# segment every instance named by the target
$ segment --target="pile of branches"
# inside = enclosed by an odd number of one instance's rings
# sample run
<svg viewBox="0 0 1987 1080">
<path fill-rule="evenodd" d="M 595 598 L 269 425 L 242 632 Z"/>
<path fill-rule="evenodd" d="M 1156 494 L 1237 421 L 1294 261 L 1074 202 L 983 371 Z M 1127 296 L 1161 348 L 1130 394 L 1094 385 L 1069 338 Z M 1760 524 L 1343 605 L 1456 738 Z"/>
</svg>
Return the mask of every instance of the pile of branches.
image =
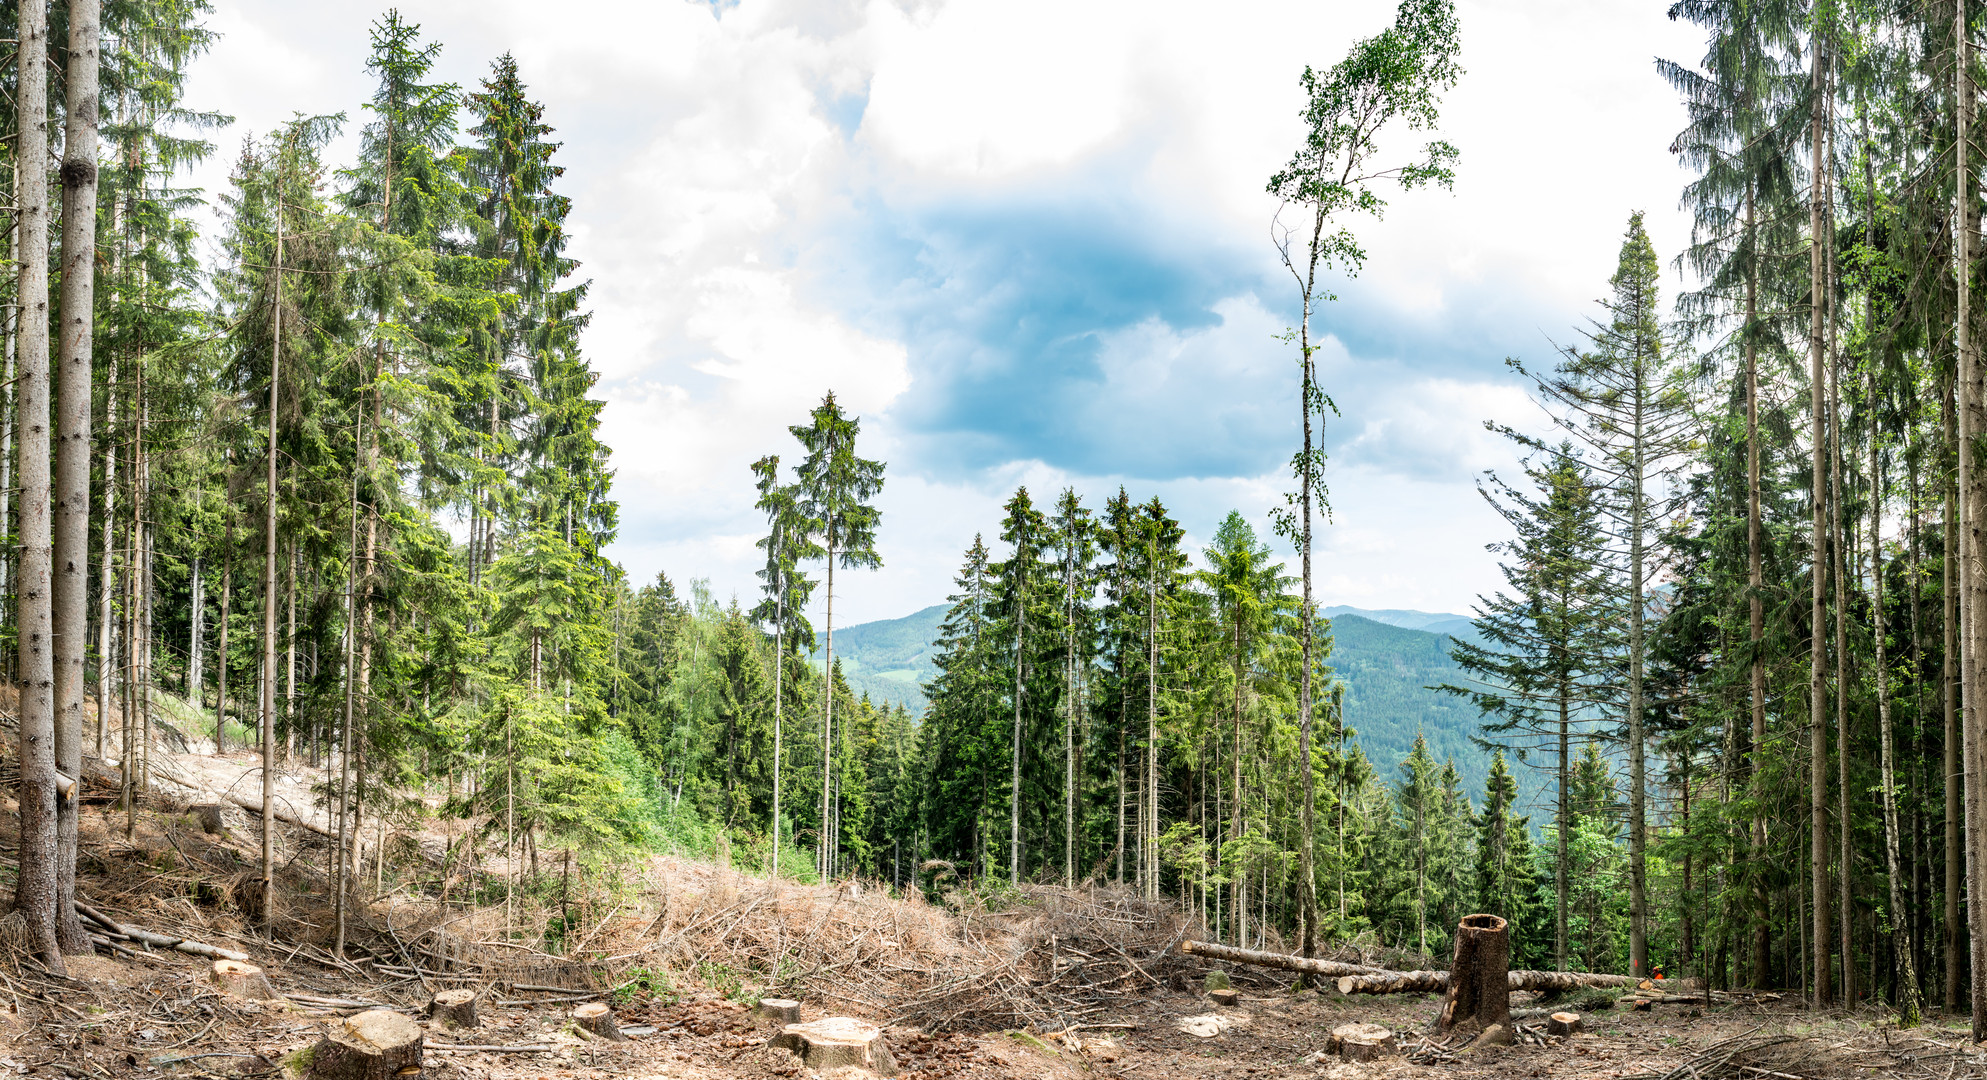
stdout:
<svg viewBox="0 0 1987 1080">
<path fill-rule="evenodd" d="M 1176 907 L 1113 888 L 1068 889 L 1038 885 L 1025 891 L 1025 906 L 993 917 L 969 911 L 960 922 L 969 929 L 995 921 L 1007 924 L 1011 937 L 1004 959 L 934 985 L 893 1011 L 893 1020 L 932 1030 L 994 1030 L 1022 1027 L 1053 1031 L 1078 1027 L 1116 1009 L 1136 1004 L 1141 996 L 1160 986 L 1184 987 L 1199 967 L 1175 948 L 1193 927 Z"/>
</svg>

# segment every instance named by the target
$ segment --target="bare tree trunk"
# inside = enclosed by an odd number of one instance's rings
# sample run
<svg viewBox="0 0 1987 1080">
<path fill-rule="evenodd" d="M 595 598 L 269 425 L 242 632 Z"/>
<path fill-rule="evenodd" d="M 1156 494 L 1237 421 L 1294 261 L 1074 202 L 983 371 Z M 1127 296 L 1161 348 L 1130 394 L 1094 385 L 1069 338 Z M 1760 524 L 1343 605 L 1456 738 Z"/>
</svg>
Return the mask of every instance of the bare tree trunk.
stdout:
<svg viewBox="0 0 1987 1080">
<path fill-rule="evenodd" d="M 1015 688 L 1011 767 L 1011 793 L 1009 882 L 1018 885 L 1021 880 L 1022 866 L 1022 844 L 1020 806 L 1021 790 L 1021 745 L 1023 698 L 1025 694 L 1026 664 L 1025 659 L 1027 568 L 1023 561 L 1024 557 L 1022 545 L 1017 544 L 1015 568 L 1021 579 L 1017 583 L 1017 633 L 1015 647 Z"/>
<path fill-rule="evenodd" d="M 1812 168 L 1810 274 L 1810 387 L 1813 447 L 1811 468 L 1812 514 L 1811 628 L 1809 685 L 1812 871 L 1816 894 L 1815 913 L 1816 1003 L 1830 1001 L 1828 968 L 1827 883 L 1828 879 L 1827 776 L 1827 711 L 1825 615 L 1827 477 L 1826 460 L 1828 437 L 1825 414 L 1825 247 L 1827 242 L 1824 78 L 1822 61 L 1817 53 L 1813 61 L 1814 102 L 1811 123 Z M 1754 985 L 1765 986 L 1770 962 L 1770 943 L 1763 878 L 1758 893 L 1759 911 L 1754 943 Z M 1751 770 L 1757 785 L 1766 734 L 1763 712 L 1755 710 Z M 1755 813 L 1753 854 L 1757 866 L 1765 866 L 1767 836 L 1764 810 Z"/>
<path fill-rule="evenodd" d="M 1987 776 L 1983 776 L 1982 714 L 1980 666 L 1987 643 L 1987 575 L 1983 575 L 1982 515 L 1987 512 L 1987 489 L 1969 451 L 1959 453 L 1959 560 L 1961 717 L 1964 788 L 1966 896 L 1987 898 L 1987 852 L 1981 849 L 1987 834 Z M 1979 207 L 1971 149 L 1971 127 L 1977 94 L 1968 47 L 1966 4 L 1956 5 L 1957 92 L 1956 247 L 1958 271 L 1957 363 L 1959 376 L 1959 448 L 1971 447 L 1987 423 L 1981 396 L 1981 368 L 1978 347 L 1973 340 L 1970 311 L 1973 245 L 1979 226 Z M 1971 977 L 1972 1037 L 1976 1042 L 1987 1038 L 1987 904 L 1967 904 Z"/>
<path fill-rule="evenodd" d="M 47 12 L 40 0 L 22 0 L 18 9 L 18 56 L 34 60 L 18 64 L 18 152 L 23 164 L 16 198 L 20 248 L 18 295 L 22 311 L 16 422 L 20 435 L 20 578 L 17 591 L 19 722 L 19 866 L 14 909 L 24 918 L 27 950 L 58 974 L 66 973 L 57 936 L 59 886 L 54 682 L 50 448 L 49 306 L 47 272 L 49 226 L 47 84 Z"/>
<path fill-rule="evenodd" d="M 232 507 L 223 516 L 223 568 L 217 641 L 217 697 L 215 713 L 215 745 L 217 756 L 226 752 L 225 726 L 227 713 L 229 660 L 228 643 L 232 585 L 233 548 L 232 543 Z"/>
<path fill-rule="evenodd" d="M 1943 1009 L 1950 1015 L 1965 998 L 1962 976 L 1965 971 L 1961 901 L 1964 858 L 1961 845 L 1964 775 L 1961 759 L 1962 737 L 1959 726 L 1960 666 L 1958 660 L 1959 605 L 1957 563 L 1958 542 L 1957 431 L 1954 383 L 1943 379 L 1941 411 L 1947 461 L 1943 470 L 1943 538 L 1941 566 L 1941 690 L 1943 729 L 1944 862 L 1942 940 L 1944 959 Z"/>
<path fill-rule="evenodd" d="M 1849 803 L 1850 718 L 1847 707 L 1848 661 L 1845 614 L 1850 597 L 1846 547 L 1853 538 L 1844 532 L 1842 518 L 1844 454 L 1840 415 L 1840 357 L 1832 355 L 1829 367 L 1829 401 L 1828 405 L 1830 476 L 1829 493 L 1831 573 L 1834 598 L 1833 627 L 1835 652 L 1836 776 L 1838 864 L 1837 885 L 1841 941 L 1843 1001 L 1853 1004 L 1859 997 L 1859 981 L 1852 962 L 1854 952 L 1853 919 L 1854 850 Z M 1834 316 L 1832 310 L 1829 319 L 1831 344 L 1834 339 Z"/>
<path fill-rule="evenodd" d="M 266 464 L 264 556 L 262 601 L 263 625 L 260 688 L 260 722 L 262 797 L 261 865 L 262 911 L 265 935 L 273 938 L 274 914 L 274 743 L 277 648 L 276 622 L 278 602 L 277 584 L 278 456 L 277 436 L 282 344 L 284 213 L 280 191 L 283 177 L 278 173 L 273 301 L 271 313 L 272 347 L 270 358 Z"/>
<path fill-rule="evenodd" d="M 821 826 L 822 840 L 819 853 L 820 875 L 824 881 L 833 876 L 835 851 L 832 825 L 834 805 L 833 788 L 832 720 L 834 696 L 833 663 L 833 619 L 835 539 L 831 531 L 827 538 L 826 601 L 824 663 L 823 800 Z"/>
<path fill-rule="evenodd" d="M 1875 668 L 1880 727 L 1881 782 L 1885 832 L 1885 848 L 1894 955 L 1899 986 L 1897 994 L 1900 1024 L 1908 1028 L 1920 1022 L 1919 990 L 1900 876 L 1898 821 L 1892 753 L 1892 719 L 1888 677 L 1882 536 L 1882 508 L 1884 493 L 1876 413 L 1877 385 L 1873 357 L 1868 378 L 1870 394 L 1870 553 L 1875 653 Z"/>
<path fill-rule="evenodd" d="M 67 6 L 69 36 L 65 78 L 67 119 L 63 167 L 62 282 L 58 390 L 59 423 L 54 476 L 56 511 L 53 527 L 53 624 L 56 769 L 73 781 L 80 780 L 87 652 L 93 348 L 98 153 L 100 0 L 70 0 Z M 56 802 L 57 858 L 56 934 L 64 952 L 87 954 L 95 951 L 73 907 L 78 841 L 78 803 L 72 796 Z"/>
</svg>

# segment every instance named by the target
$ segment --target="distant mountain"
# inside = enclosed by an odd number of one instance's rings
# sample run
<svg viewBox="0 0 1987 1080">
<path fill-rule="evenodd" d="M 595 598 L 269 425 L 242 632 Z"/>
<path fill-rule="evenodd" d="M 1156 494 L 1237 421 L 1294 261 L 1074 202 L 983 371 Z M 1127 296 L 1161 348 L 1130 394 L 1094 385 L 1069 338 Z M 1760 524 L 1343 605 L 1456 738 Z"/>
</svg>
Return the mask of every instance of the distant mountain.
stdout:
<svg viewBox="0 0 1987 1080">
<path fill-rule="evenodd" d="M 1439 635 L 1450 635 L 1474 641 L 1475 634 L 1473 621 L 1469 617 L 1447 613 L 1431 613 L 1408 609 L 1362 609 L 1345 605 L 1337 605 L 1319 609 L 1326 618 L 1335 618 L 1341 615 L 1352 615 L 1390 626 L 1423 631 Z"/>
<path fill-rule="evenodd" d="M 913 713 L 920 713 L 927 702 L 921 685 L 936 678 L 938 672 L 933 661 L 934 646 L 949 606 L 935 605 L 898 619 L 882 620 L 835 628 L 834 651 L 846 680 L 855 694 L 869 693 L 871 700 L 905 704 Z M 817 648 L 811 659 L 817 666 L 821 663 L 820 637 L 817 627 Z"/>
<path fill-rule="evenodd" d="M 1480 724 L 1474 709 L 1464 700 L 1426 688 L 1466 680 L 1449 656 L 1449 635 L 1474 636 L 1469 620 L 1457 615 L 1403 610 L 1368 611 L 1337 605 L 1323 610 L 1332 620 L 1334 650 L 1328 661 L 1347 686 L 1346 716 L 1366 754 L 1386 782 L 1399 780 L 1398 764 L 1411 749 L 1417 731 L 1424 733 L 1437 759 L 1454 759 L 1472 801 L 1481 802 L 1490 756 L 1470 743 Z M 948 608 L 937 604 L 902 618 L 853 625 L 835 630 L 835 649 L 847 681 L 857 694 L 868 693 L 872 700 L 901 703 L 917 713 L 926 705 L 922 684 L 936 678 L 933 645 Z M 1545 777 L 1512 763 L 1521 785 L 1521 812 L 1533 812 L 1535 822 L 1543 820 L 1529 797 L 1542 788 Z"/>
</svg>

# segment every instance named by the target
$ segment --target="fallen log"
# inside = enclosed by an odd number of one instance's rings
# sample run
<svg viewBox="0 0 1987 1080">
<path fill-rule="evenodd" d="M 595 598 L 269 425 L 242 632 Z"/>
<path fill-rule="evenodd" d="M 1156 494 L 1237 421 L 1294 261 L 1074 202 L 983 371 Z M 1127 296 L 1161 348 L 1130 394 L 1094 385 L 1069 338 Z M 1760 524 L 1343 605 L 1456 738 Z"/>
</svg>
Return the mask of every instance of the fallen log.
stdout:
<svg viewBox="0 0 1987 1080">
<path fill-rule="evenodd" d="M 1204 956 L 1210 959 L 1335 977 L 1385 974 L 1384 969 L 1368 966 L 1245 949 L 1191 940 L 1182 941 L 1180 948 L 1183 954 Z"/>
<path fill-rule="evenodd" d="M 1349 975 L 1338 978 L 1336 985 L 1341 994 L 1446 993 L 1450 974 L 1445 971 L 1411 971 L 1407 972 L 1385 972 L 1373 975 Z M 1596 988 L 1633 988 L 1639 980 L 1629 976 L 1572 972 L 1512 971 L 1507 974 L 1508 990 L 1553 993 Z"/>
<path fill-rule="evenodd" d="M 122 935 L 134 941 L 160 948 L 168 948 L 191 955 L 201 956 L 212 960 L 249 961 L 250 957 L 246 953 L 143 930 L 118 924 L 78 898 L 73 904 L 77 912 L 116 934 Z"/>
</svg>

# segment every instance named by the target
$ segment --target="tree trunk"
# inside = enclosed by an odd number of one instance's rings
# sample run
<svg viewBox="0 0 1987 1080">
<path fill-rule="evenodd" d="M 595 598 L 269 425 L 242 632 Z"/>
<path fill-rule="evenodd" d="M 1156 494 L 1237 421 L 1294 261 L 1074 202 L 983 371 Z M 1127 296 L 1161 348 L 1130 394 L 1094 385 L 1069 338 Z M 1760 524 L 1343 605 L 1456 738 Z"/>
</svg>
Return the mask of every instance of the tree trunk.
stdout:
<svg viewBox="0 0 1987 1080">
<path fill-rule="evenodd" d="M 1447 1031 L 1460 1024 L 1473 1023 L 1477 1030 L 1487 1031 L 1494 1025 L 1509 1026 L 1509 941 L 1507 920 L 1496 915 L 1476 914 L 1465 917 L 1459 922 L 1445 1001 L 1439 1016 L 1441 1030 Z"/>
<path fill-rule="evenodd" d="M 94 297 L 96 245 L 99 49 L 101 0 L 70 0 L 67 6 L 69 36 L 65 78 L 67 121 L 62 169 L 63 193 L 62 279 L 58 401 L 60 417 L 55 459 L 53 545 L 54 754 L 56 770 L 73 780 L 81 778 L 88 607 Z M 78 841 L 77 801 L 73 797 L 57 800 L 56 934 L 64 952 L 87 953 L 95 951 L 73 909 Z"/>
<path fill-rule="evenodd" d="M 1958 659 L 1957 490 L 1958 452 L 1954 384 L 1943 379 L 1941 412 L 1947 460 L 1943 472 L 1943 540 L 1941 564 L 1941 696 L 1943 727 L 1942 748 L 1944 847 L 1942 946 L 1944 961 L 1943 1008 L 1949 1016 L 1964 999 L 1965 952 L 1961 900 L 1964 860 L 1961 844 L 1964 776 L 1961 763 L 1962 737 L 1959 726 L 1960 665 Z"/>
<path fill-rule="evenodd" d="M 1642 981 L 1632 976 L 1558 971 L 1520 971 L 1507 972 L 1507 990 L 1546 993 L 1560 993 L 1589 988 L 1632 989 Z M 1447 993 L 1451 974 L 1446 971 L 1408 971 L 1371 975 L 1340 976 L 1335 984 L 1340 994 Z"/>
<path fill-rule="evenodd" d="M 1334 977 L 1386 974 L 1385 970 L 1375 967 L 1253 950 L 1194 940 L 1184 940 L 1180 946 L 1182 954 L 1202 956 L 1215 960 Z"/>
<path fill-rule="evenodd" d="M 305 1080 L 400 1080 L 407 1076 L 419 1077 L 422 1073 L 424 1036 L 419 1026 L 406 1016 L 382 1008 L 358 1013 L 333 1027 L 313 1049 Z"/>
<path fill-rule="evenodd" d="M 1827 816 L 1827 711 L 1825 617 L 1827 475 L 1826 470 L 1827 435 L 1824 366 L 1826 206 L 1824 67 L 1817 51 L 1812 72 L 1814 95 L 1811 129 L 1813 191 L 1810 200 L 1810 399 L 1813 443 L 1811 473 L 1812 542 L 1809 697 L 1810 725 L 1810 788 L 1811 873 L 1815 883 L 1815 917 L 1816 1003 L 1829 1002 L 1827 896 L 1829 858 Z M 1770 966 L 1770 943 L 1763 878 L 1758 892 L 1759 922 L 1755 930 L 1753 985 L 1764 988 Z M 1754 713 L 1752 771 L 1755 787 L 1759 784 L 1765 737 L 1763 712 Z M 1763 807 L 1755 814 L 1753 858 L 1759 866 L 1766 860 L 1767 826 Z"/>
<path fill-rule="evenodd" d="M 284 210 L 280 194 L 283 176 L 276 177 L 279 191 L 276 220 L 273 302 L 270 315 L 272 336 L 270 359 L 266 465 L 264 554 L 262 602 L 263 622 L 259 709 L 262 793 L 261 878 L 265 935 L 273 936 L 275 915 L 274 786 L 274 753 L 277 589 L 278 451 L 277 436 L 282 344 Z"/>
<path fill-rule="evenodd" d="M 20 571 L 17 593 L 19 724 L 19 865 L 14 908 L 25 919 L 28 951 L 57 973 L 65 973 L 57 937 L 58 857 L 53 628 L 50 447 L 49 443 L 48 236 L 48 143 L 46 54 L 48 46 L 46 8 L 39 0 L 21 0 L 18 11 L 18 56 L 37 58 L 18 65 L 18 153 L 24 164 L 18 185 L 16 226 L 21 236 L 18 287 L 23 331 L 19 346 L 20 369 L 16 386 L 21 488 L 19 531 Z"/>
</svg>

